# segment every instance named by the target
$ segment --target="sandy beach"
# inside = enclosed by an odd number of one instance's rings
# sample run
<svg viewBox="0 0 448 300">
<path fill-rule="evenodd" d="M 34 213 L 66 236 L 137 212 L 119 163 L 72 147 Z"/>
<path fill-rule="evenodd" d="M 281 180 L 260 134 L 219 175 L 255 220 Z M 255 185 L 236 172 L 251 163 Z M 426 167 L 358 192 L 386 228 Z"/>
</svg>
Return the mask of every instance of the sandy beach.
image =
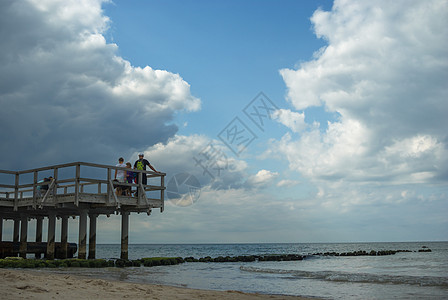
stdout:
<svg viewBox="0 0 448 300">
<path fill-rule="evenodd" d="M 110 281 L 70 275 L 59 275 L 42 272 L 37 272 L 32 270 L 0 269 L 1 278 L 0 283 L 1 299 L 121 299 L 125 298 L 142 299 L 226 299 L 230 300 L 271 299 L 308 299 L 300 297 L 277 295 L 254 294 L 235 291 L 219 291 L 201 290 L 159 285 L 129 283 L 118 281 Z"/>
</svg>

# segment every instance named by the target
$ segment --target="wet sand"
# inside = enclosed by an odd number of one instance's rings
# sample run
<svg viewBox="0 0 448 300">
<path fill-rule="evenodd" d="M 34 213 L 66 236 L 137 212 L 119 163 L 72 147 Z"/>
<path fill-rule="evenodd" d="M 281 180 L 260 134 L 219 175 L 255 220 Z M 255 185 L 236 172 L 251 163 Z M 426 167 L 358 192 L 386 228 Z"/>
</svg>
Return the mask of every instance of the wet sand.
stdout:
<svg viewBox="0 0 448 300">
<path fill-rule="evenodd" d="M 275 300 L 280 299 L 290 300 L 309 299 L 301 297 L 278 295 L 255 294 L 236 291 L 221 291 L 201 290 L 160 285 L 131 283 L 89 278 L 72 275 L 62 275 L 23 269 L 0 269 L 0 299 L 7 299 L 99 299 L 123 299 L 127 298 L 140 299 L 216 299 L 234 300 L 267 299 Z"/>
</svg>

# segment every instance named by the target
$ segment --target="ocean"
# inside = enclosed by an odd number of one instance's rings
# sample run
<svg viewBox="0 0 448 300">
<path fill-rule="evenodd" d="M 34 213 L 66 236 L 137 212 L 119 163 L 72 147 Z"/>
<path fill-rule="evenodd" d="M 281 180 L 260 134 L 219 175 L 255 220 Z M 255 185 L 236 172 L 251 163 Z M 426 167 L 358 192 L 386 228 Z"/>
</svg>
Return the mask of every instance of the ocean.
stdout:
<svg viewBox="0 0 448 300">
<path fill-rule="evenodd" d="M 129 259 L 136 259 L 146 257 L 205 257 L 283 254 L 298 254 L 306 257 L 299 261 L 268 261 L 216 263 L 210 262 L 192 262 L 168 266 L 91 269 L 81 268 L 52 269 L 51 272 L 80 275 L 131 282 L 159 284 L 200 289 L 219 290 L 233 290 L 259 293 L 292 295 L 330 299 L 448 299 L 448 242 L 411 242 L 409 243 L 296 243 L 254 244 L 169 244 L 129 245 Z M 390 250 L 408 250 L 412 252 L 399 252 L 393 255 L 379 256 L 336 256 L 312 255 L 316 253 L 334 252 L 339 253 L 362 251 L 370 252 L 375 251 Z M 97 246 L 97 258 L 117 258 L 120 254 L 120 245 L 101 245 Z M 431 252 L 418 252 L 422 249 L 431 249 Z"/>
</svg>

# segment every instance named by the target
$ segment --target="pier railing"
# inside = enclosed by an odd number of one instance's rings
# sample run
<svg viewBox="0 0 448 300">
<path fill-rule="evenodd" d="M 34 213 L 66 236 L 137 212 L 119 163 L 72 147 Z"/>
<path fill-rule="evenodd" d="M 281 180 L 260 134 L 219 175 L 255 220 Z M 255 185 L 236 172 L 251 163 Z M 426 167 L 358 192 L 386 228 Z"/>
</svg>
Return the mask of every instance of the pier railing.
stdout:
<svg viewBox="0 0 448 300">
<path fill-rule="evenodd" d="M 37 209 L 55 207 L 70 203 L 77 207 L 83 203 L 93 204 L 97 207 L 104 207 L 118 209 L 124 205 L 131 211 L 141 212 L 156 208 L 164 209 L 164 195 L 165 185 L 164 181 L 165 173 L 131 169 L 85 162 L 76 162 L 21 171 L 14 171 L 0 170 L 0 207 L 12 207 L 14 212 L 21 208 Z M 138 174 L 136 183 L 118 183 L 113 181 L 115 170 L 131 171 Z M 129 195 L 116 195 L 115 190 L 117 186 L 130 188 L 135 191 L 135 196 Z M 142 184 L 142 174 L 147 174 L 148 184 Z M 52 177 L 50 181 L 43 183 L 41 179 Z M 41 186 L 47 186 L 46 190 Z"/>
</svg>

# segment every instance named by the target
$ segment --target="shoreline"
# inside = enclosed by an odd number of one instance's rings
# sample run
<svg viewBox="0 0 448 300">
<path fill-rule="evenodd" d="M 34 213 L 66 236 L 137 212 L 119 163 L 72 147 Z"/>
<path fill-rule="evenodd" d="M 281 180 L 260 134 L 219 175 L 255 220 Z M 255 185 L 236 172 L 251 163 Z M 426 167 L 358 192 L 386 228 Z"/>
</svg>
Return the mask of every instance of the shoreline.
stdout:
<svg viewBox="0 0 448 300">
<path fill-rule="evenodd" d="M 185 287 L 178 287 L 165 285 L 141 283 L 134 283 L 79 276 L 81 275 L 57 275 L 50 272 L 22 269 L 0 269 L 1 278 L 0 285 L 0 289 L 2 292 L 2 298 L 9 299 L 77 299 L 113 299 L 134 298 L 134 297 L 150 299 L 200 299 L 244 300 L 267 299 L 278 300 L 282 299 L 287 300 L 294 300 L 316 299 L 297 296 L 249 293 L 231 290 L 225 291 L 192 289 Z"/>
</svg>

